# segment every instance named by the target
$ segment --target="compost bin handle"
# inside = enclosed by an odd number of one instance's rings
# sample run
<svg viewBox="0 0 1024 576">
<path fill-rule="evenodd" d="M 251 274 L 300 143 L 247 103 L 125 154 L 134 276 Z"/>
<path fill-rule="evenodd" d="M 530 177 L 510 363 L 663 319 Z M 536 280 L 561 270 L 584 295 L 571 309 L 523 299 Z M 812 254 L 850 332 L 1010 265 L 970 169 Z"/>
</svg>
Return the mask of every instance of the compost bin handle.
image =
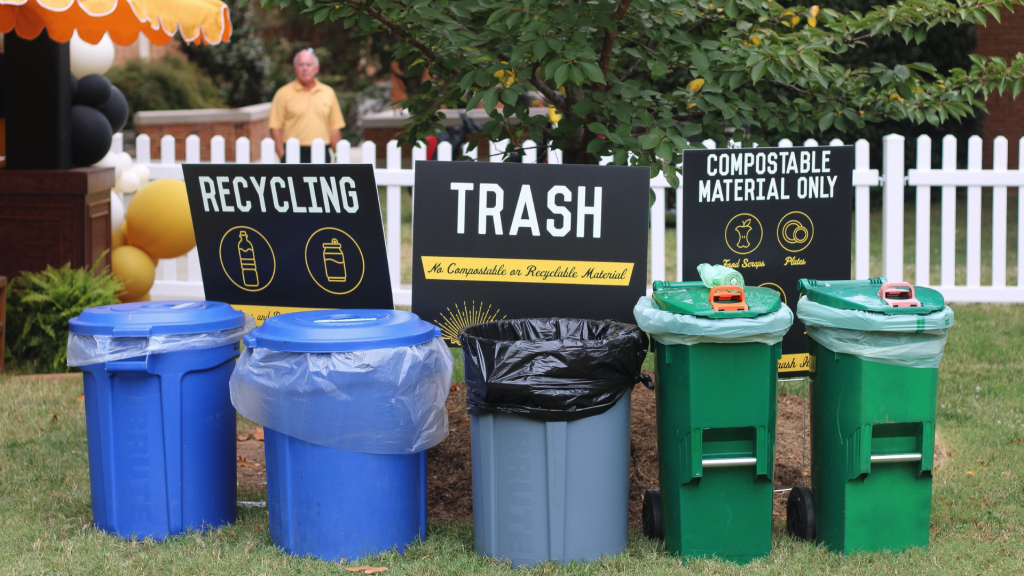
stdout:
<svg viewBox="0 0 1024 576">
<path fill-rule="evenodd" d="M 881 286 L 878 296 L 891 307 L 895 308 L 902 307 L 921 307 L 920 301 L 915 298 L 915 289 L 913 285 L 907 282 L 887 282 Z M 909 292 L 902 290 L 906 288 Z M 900 297 L 906 295 L 905 299 Z"/>
<path fill-rule="evenodd" d="M 724 311 L 748 311 L 749 308 L 745 300 L 745 292 L 743 288 L 737 285 L 723 285 L 721 286 L 715 286 L 710 289 L 708 299 L 712 307 L 715 312 Z"/>
</svg>

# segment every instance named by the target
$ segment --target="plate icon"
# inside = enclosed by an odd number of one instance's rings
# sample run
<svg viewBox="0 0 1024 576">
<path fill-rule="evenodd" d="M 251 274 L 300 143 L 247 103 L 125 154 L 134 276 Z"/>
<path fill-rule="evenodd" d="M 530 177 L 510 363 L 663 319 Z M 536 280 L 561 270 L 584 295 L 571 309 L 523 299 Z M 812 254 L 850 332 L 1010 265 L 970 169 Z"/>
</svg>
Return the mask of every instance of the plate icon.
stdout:
<svg viewBox="0 0 1024 576">
<path fill-rule="evenodd" d="M 781 247 L 789 252 L 795 253 L 804 250 L 812 242 L 814 234 L 814 228 L 812 220 L 804 212 L 794 211 L 783 216 L 777 227 L 777 239 Z"/>
</svg>

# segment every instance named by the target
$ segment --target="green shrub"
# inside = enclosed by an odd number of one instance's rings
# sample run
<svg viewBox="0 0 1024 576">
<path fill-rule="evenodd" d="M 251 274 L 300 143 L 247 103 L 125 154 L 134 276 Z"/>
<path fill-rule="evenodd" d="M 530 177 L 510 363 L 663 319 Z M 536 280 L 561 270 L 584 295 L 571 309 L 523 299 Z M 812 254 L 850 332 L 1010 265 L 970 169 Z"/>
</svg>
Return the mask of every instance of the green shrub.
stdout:
<svg viewBox="0 0 1024 576">
<path fill-rule="evenodd" d="M 212 108 L 224 108 L 224 101 L 220 98 L 218 88 L 196 65 L 179 57 L 167 56 L 160 59 L 151 61 L 139 59 L 130 60 L 123 65 L 109 70 L 105 76 L 124 93 L 132 113 L 140 111 Z M 129 127 L 133 126 L 133 118 L 129 116 Z"/>
<path fill-rule="evenodd" d="M 15 366 L 33 371 L 67 372 L 66 349 L 69 332 L 68 322 L 87 308 L 118 303 L 117 294 L 124 286 L 106 268 L 97 274 L 100 260 L 90 268 L 71 269 L 70 262 L 59 268 L 48 267 L 41 272 L 25 272 L 14 278 L 9 288 L 7 319 L 8 325 L 6 336 L 6 360 Z"/>
</svg>

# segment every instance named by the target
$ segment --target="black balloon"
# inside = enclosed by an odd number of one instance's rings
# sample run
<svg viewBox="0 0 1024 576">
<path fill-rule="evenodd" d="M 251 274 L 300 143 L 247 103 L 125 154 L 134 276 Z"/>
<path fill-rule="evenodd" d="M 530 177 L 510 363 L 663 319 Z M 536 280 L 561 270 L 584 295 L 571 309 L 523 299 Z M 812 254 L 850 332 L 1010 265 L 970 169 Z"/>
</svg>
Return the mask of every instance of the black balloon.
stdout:
<svg viewBox="0 0 1024 576">
<path fill-rule="evenodd" d="M 95 108 L 99 108 L 108 102 L 111 96 L 111 90 L 112 86 L 110 82 L 106 77 L 96 74 L 90 74 L 79 79 L 77 92 L 74 100 L 74 104 L 86 105 Z"/>
<path fill-rule="evenodd" d="M 70 80 L 70 94 L 72 102 L 75 100 L 78 88 L 78 81 L 77 77 L 73 74 L 69 74 Z"/>
<path fill-rule="evenodd" d="M 129 112 L 128 104 L 126 99 L 122 92 L 115 86 L 111 86 L 111 93 L 110 98 L 107 103 L 97 109 L 104 114 L 108 120 L 114 133 L 121 131 L 127 123 Z"/>
<path fill-rule="evenodd" d="M 82 105 L 72 105 L 71 112 L 72 162 L 79 166 L 86 166 L 94 164 L 103 158 L 110 149 L 113 133 L 110 123 L 105 115 L 94 108 Z"/>
</svg>

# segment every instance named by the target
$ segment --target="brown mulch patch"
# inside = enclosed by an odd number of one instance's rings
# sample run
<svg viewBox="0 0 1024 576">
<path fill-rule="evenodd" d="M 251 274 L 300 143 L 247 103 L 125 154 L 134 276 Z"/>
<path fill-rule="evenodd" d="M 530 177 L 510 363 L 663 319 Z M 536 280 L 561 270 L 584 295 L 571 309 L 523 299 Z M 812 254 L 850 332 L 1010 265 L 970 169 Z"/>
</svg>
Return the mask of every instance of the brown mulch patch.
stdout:
<svg viewBox="0 0 1024 576">
<path fill-rule="evenodd" d="M 237 443 L 237 467 L 237 482 L 240 488 L 245 487 L 247 492 L 264 492 L 266 488 L 266 474 L 264 444 L 261 433 L 258 440 L 254 435 L 255 430 L 240 430 Z"/>
<path fill-rule="evenodd" d="M 466 385 L 460 382 L 452 386 L 446 405 L 449 415 L 449 436 L 439 444 L 428 451 L 428 517 L 430 521 L 448 521 L 472 516 L 471 445 L 469 416 L 466 410 Z"/>
<path fill-rule="evenodd" d="M 803 397 L 787 394 L 778 394 L 774 479 L 774 489 L 779 490 L 803 484 L 810 485 L 810 454 L 809 407 Z M 775 492 L 772 512 L 778 517 L 785 517 L 788 492 Z"/>
</svg>

